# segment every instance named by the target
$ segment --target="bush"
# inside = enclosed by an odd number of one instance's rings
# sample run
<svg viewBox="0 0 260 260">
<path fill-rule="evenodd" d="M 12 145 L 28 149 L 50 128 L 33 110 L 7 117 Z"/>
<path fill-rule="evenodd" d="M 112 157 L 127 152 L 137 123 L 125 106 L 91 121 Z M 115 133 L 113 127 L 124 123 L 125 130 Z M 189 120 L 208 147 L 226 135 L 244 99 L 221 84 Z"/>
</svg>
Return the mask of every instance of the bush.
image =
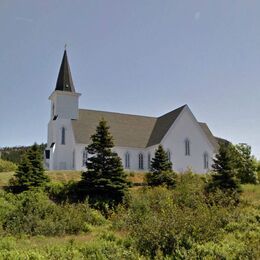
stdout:
<svg viewBox="0 0 260 260">
<path fill-rule="evenodd" d="M 129 236 L 133 238 L 136 247 L 141 254 L 152 258 L 156 256 L 159 251 L 165 256 L 170 255 L 177 257 L 184 258 L 189 250 L 197 243 L 205 243 L 209 241 L 217 241 L 221 235 L 221 231 L 228 222 L 229 216 L 229 210 L 215 205 L 210 206 L 206 203 L 206 199 L 203 195 L 203 189 L 200 193 L 196 189 L 188 191 L 183 188 L 176 190 L 168 190 L 162 186 L 157 188 L 147 188 L 138 192 L 133 196 L 128 209 L 122 209 L 118 214 L 118 218 L 115 217 L 116 226 L 129 231 Z"/>
<path fill-rule="evenodd" d="M 47 246 L 36 248 L 26 248 L 22 249 L 16 247 L 15 239 L 4 238 L 0 238 L 0 259 L 12 260 L 15 259 L 33 259 L 38 260 L 47 259 L 51 260 L 62 259 L 123 259 L 130 260 L 141 259 L 139 255 L 134 248 L 126 246 L 123 242 L 117 239 L 116 240 L 98 239 L 94 241 L 90 241 L 87 243 L 79 245 L 75 244 L 73 240 L 63 245 L 55 246 Z"/>
<path fill-rule="evenodd" d="M 41 191 L 27 191 L 18 195 L 9 197 L 1 197 L 6 202 L 6 206 L 5 210 L 1 211 L 2 219 L 1 218 L 3 232 L 15 235 L 21 234 L 34 235 L 44 235 L 48 236 L 53 235 L 76 234 L 80 232 L 84 232 L 89 230 L 89 225 L 96 225 L 103 224 L 106 220 L 99 214 L 90 208 L 87 202 L 76 204 L 70 204 L 66 203 L 62 205 L 58 205 L 49 200 L 48 196 Z"/>
<path fill-rule="evenodd" d="M 17 167 L 17 165 L 9 161 L 8 161 L 1 159 L 0 160 L 0 172 L 7 172 L 16 171 Z"/>
</svg>

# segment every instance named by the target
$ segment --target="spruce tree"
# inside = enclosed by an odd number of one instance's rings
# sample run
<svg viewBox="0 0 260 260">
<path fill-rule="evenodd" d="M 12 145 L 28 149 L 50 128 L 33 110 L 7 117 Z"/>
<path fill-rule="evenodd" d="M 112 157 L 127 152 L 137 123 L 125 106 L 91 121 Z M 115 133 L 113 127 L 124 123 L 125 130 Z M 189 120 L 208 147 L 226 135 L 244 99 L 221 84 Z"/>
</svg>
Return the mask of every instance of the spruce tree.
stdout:
<svg viewBox="0 0 260 260">
<path fill-rule="evenodd" d="M 176 174 L 172 169 L 172 164 L 168 157 L 167 153 L 164 150 L 162 145 L 159 145 L 158 148 L 155 153 L 155 157 L 152 159 L 151 164 L 150 172 L 146 175 L 146 177 L 148 185 L 153 186 L 165 185 L 169 187 L 174 187 L 176 183 Z"/>
<path fill-rule="evenodd" d="M 50 181 L 49 180 L 48 176 L 44 174 L 43 160 L 41 152 L 39 149 L 37 144 L 34 144 L 24 155 L 20 163 L 12 181 L 13 186 L 14 185 L 21 191 L 27 190 L 34 187 L 38 187 L 43 186 L 46 182 Z"/>
<path fill-rule="evenodd" d="M 84 188 L 85 194 L 89 196 L 90 200 L 99 200 L 109 202 L 121 202 L 124 196 L 128 189 L 129 184 L 127 180 L 127 176 L 124 171 L 120 157 L 116 153 L 112 151 L 113 145 L 113 138 L 109 131 L 106 120 L 102 119 L 96 129 L 96 133 L 91 136 L 92 142 L 87 148 L 88 153 L 91 155 L 88 160 L 87 165 L 87 171 L 82 173 L 82 179 L 81 183 Z"/>
<path fill-rule="evenodd" d="M 214 164 L 212 165 L 213 171 L 212 176 L 212 180 L 208 183 L 207 190 L 210 191 L 214 191 L 218 189 L 222 190 L 224 192 L 230 193 L 234 193 L 241 192 L 241 187 L 239 179 L 238 180 L 237 175 L 236 164 L 234 158 L 234 152 L 233 148 L 231 144 L 220 144 L 219 152 L 218 153 L 214 159 L 213 158 Z"/>
</svg>

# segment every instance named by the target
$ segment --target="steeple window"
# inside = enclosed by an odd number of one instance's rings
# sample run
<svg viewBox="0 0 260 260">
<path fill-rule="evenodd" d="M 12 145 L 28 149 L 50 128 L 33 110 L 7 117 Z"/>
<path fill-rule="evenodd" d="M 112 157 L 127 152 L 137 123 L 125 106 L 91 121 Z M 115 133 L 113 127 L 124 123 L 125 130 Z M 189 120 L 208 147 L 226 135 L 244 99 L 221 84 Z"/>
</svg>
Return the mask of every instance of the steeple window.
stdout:
<svg viewBox="0 0 260 260">
<path fill-rule="evenodd" d="M 61 130 L 61 144 L 64 145 L 65 145 L 66 141 L 66 131 L 65 127 L 62 127 Z"/>
</svg>

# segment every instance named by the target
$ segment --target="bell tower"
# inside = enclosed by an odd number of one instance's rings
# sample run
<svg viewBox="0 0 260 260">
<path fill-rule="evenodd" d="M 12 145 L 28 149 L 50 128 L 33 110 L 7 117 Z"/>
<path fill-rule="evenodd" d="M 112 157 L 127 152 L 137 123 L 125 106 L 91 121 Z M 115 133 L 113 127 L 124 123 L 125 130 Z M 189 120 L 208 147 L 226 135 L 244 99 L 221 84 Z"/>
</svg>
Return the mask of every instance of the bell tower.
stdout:
<svg viewBox="0 0 260 260">
<path fill-rule="evenodd" d="M 66 50 L 65 48 L 56 84 L 55 89 L 50 96 L 49 99 L 51 102 L 51 112 L 50 119 L 48 125 L 48 138 L 47 147 L 45 151 L 45 161 L 46 167 L 50 170 L 73 170 L 75 167 L 75 143 L 71 120 L 77 120 L 79 116 L 79 97 L 81 94 L 76 92 L 73 82 L 69 64 Z"/>
<path fill-rule="evenodd" d="M 80 94 L 76 93 L 71 74 L 70 67 L 68 61 L 67 52 L 65 48 L 57 80 L 55 89 L 49 98 L 51 101 L 51 116 L 53 120 L 53 118 L 74 119 L 78 119 L 78 102 Z"/>
</svg>

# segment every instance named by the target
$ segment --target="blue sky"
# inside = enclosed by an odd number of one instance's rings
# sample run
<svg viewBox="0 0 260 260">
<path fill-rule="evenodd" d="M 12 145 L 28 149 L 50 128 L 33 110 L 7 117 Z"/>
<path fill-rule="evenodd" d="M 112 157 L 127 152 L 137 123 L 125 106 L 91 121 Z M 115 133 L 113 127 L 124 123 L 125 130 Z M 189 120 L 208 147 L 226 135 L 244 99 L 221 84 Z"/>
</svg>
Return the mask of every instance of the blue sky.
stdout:
<svg viewBox="0 0 260 260">
<path fill-rule="evenodd" d="M 228 0 L 209 1 L 141 0 L 43 0 L 0 0 L 0 77 L 1 81 L 0 94 L 0 146 L 29 145 L 35 142 L 47 142 L 47 125 L 50 114 L 50 105 L 48 97 L 54 89 L 63 52 L 66 42 L 74 83 L 77 91 L 82 93 L 79 107 L 154 116 L 158 116 L 184 104 L 188 104 L 197 119 L 207 123 L 214 134 L 236 143 L 243 142 L 250 144 L 255 155 L 260 159 L 260 19 L 260 1 Z"/>
</svg>

